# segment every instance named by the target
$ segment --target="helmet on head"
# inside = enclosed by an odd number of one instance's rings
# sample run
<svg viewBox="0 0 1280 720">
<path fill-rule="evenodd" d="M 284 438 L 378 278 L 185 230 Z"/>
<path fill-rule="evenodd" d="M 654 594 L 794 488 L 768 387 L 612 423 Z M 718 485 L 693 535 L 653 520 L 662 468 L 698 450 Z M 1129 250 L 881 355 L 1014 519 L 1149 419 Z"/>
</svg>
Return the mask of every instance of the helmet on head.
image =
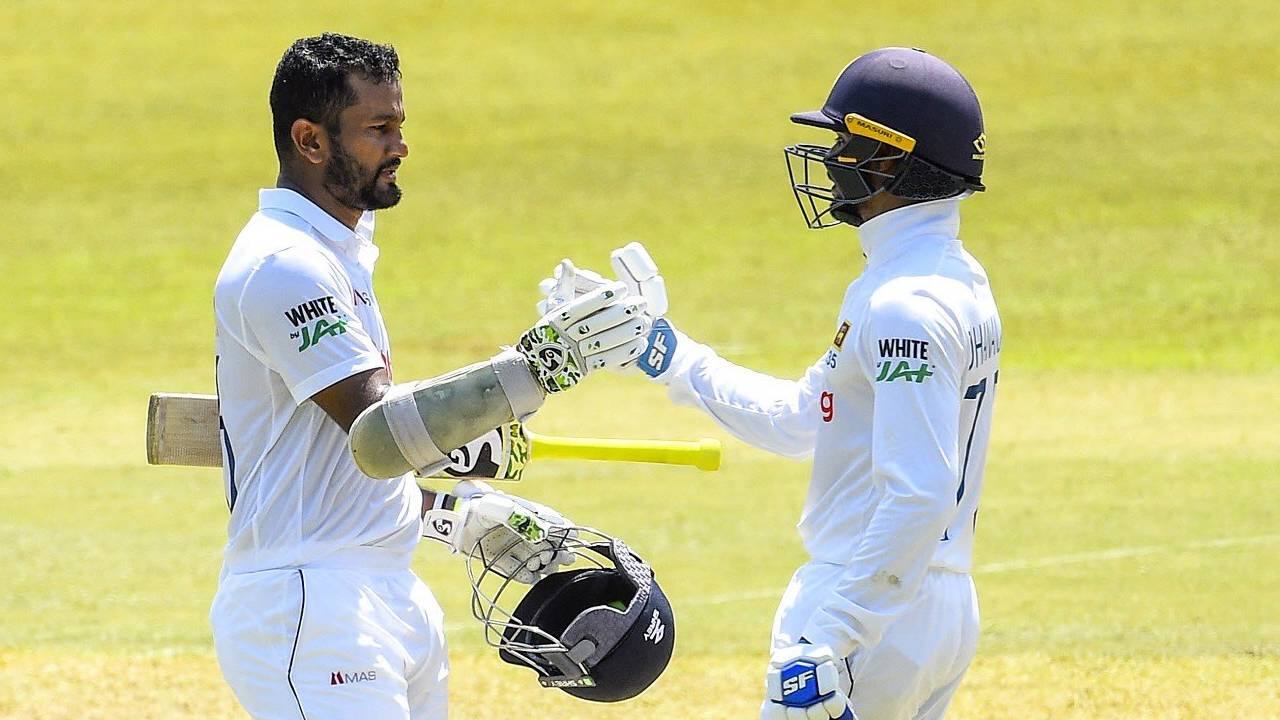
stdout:
<svg viewBox="0 0 1280 720">
<path fill-rule="evenodd" d="M 652 568 L 621 541 L 589 528 L 577 527 L 558 549 L 574 553 L 576 567 L 549 575 L 534 583 L 518 602 L 513 599 L 519 586 L 497 572 L 489 558 L 482 557 L 479 544 L 468 562 L 473 614 L 484 626 L 486 642 L 499 650 L 499 657 L 508 663 L 529 667 L 537 672 L 541 686 L 558 688 L 581 699 L 610 703 L 635 697 L 649 687 L 665 669 L 673 652 L 675 635 L 673 609 L 653 576 Z"/>
<path fill-rule="evenodd" d="M 785 149 L 793 189 L 809 228 L 822 228 L 842 222 L 858 226 L 862 221 L 853 207 L 883 192 L 910 200 L 935 200 L 986 189 L 980 181 L 986 152 L 981 108 L 973 88 L 955 68 L 923 50 L 892 47 L 873 51 L 855 59 L 840 73 L 822 109 L 791 115 L 792 122 L 848 134 L 830 147 L 808 144 L 791 145 Z M 815 200 L 830 204 L 821 210 Z M 885 168 L 886 160 L 898 161 Z"/>
</svg>

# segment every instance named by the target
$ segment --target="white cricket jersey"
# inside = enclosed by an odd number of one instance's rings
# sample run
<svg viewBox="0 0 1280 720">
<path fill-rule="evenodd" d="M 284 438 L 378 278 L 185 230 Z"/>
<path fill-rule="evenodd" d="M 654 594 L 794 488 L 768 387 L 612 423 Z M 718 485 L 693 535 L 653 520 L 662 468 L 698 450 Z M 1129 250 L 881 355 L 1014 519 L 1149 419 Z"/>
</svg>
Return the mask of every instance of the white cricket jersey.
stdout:
<svg viewBox="0 0 1280 720">
<path fill-rule="evenodd" d="M 749 443 L 790 457 L 814 456 L 811 481 L 798 529 L 812 559 L 846 566 L 843 579 L 812 615 L 803 636 L 810 642 L 830 644 L 840 657 L 877 643 L 884 630 L 915 595 L 929 567 L 968 573 L 991 424 L 1001 339 L 1000 321 L 985 271 L 958 241 L 960 198 L 912 205 L 877 216 L 858 229 L 868 266 L 846 291 L 830 347 L 799 381 L 785 381 L 738 367 L 677 332 L 669 369 L 657 378 L 669 385 L 673 400 L 701 407 L 730 432 Z"/>
<path fill-rule="evenodd" d="M 372 270 L 379 251 L 373 244 L 373 214 L 365 213 L 354 232 L 301 195 L 285 188 L 261 190 L 259 209 L 237 237 L 215 286 L 216 371 L 222 429 L 224 482 L 230 514 L 223 574 L 312 565 L 407 568 L 420 534 L 421 493 L 410 475 L 378 481 L 360 473 L 348 450 L 348 434 L 310 398 L 319 391 L 359 372 L 391 365 L 388 338 L 372 288 Z"/>
</svg>

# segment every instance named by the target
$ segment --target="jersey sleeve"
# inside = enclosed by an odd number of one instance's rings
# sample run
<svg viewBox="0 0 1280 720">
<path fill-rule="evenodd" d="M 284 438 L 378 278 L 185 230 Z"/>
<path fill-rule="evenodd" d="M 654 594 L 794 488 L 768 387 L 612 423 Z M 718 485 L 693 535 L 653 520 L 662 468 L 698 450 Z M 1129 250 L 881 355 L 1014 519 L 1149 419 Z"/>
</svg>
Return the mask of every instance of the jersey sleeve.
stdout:
<svg viewBox="0 0 1280 720">
<path fill-rule="evenodd" d="M 718 424 L 736 437 L 754 446 L 783 456 L 800 459 L 812 455 L 816 439 L 819 414 L 815 407 L 825 365 L 816 362 L 799 380 L 784 380 L 747 369 L 721 358 L 709 347 L 696 342 L 668 325 L 663 342 L 669 359 L 664 359 L 659 372 L 649 372 L 652 365 L 640 367 L 657 381 L 667 385 L 669 395 L 675 403 L 699 407 Z"/>
<path fill-rule="evenodd" d="M 383 358 L 354 311 L 352 286 L 346 276 L 322 255 L 294 249 L 270 256 L 248 278 L 237 304 L 246 344 L 253 345 L 267 366 L 280 375 L 295 401 L 300 404 L 330 385 L 360 372 L 384 366 Z"/>
<path fill-rule="evenodd" d="M 963 347 L 958 323 L 936 299 L 920 293 L 874 297 L 857 345 L 860 365 L 873 389 L 872 470 L 874 482 L 883 492 L 845 573 L 808 622 L 803 635 L 809 642 L 830 644 L 840 655 L 849 655 L 857 646 L 874 647 L 888 625 L 903 611 L 920 588 L 937 544 L 954 514 L 959 473 L 958 447 Z"/>
</svg>

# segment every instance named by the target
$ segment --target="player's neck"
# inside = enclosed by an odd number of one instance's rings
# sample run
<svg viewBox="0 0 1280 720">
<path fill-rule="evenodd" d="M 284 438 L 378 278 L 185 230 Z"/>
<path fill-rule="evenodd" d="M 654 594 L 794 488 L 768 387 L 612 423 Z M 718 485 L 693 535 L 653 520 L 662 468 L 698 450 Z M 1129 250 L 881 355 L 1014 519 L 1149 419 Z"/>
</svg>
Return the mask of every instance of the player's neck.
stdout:
<svg viewBox="0 0 1280 720">
<path fill-rule="evenodd" d="M 276 187 L 294 191 L 306 198 L 318 207 L 350 229 L 355 230 L 363 213 L 361 210 L 349 207 L 343 204 L 324 188 L 322 183 L 313 183 L 301 182 L 282 168 L 277 178 Z"/>
</svg>

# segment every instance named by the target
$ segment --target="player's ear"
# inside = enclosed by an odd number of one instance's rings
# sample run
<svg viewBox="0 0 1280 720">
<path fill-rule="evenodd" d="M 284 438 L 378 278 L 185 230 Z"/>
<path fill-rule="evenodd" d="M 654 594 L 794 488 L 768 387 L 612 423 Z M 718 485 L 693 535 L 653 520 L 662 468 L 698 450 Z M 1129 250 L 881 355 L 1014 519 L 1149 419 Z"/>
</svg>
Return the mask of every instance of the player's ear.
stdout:
<svg viewBox="0 0 1280 720">
<path fill-rule="evenodd" d="M 298 118 L 292 124 L 290 133 L 295 150 L 307 161 L 315 165 L 323 164 L 327 158 L 327 135 L 319 124 L 303 118 Z"/>
</svg>

